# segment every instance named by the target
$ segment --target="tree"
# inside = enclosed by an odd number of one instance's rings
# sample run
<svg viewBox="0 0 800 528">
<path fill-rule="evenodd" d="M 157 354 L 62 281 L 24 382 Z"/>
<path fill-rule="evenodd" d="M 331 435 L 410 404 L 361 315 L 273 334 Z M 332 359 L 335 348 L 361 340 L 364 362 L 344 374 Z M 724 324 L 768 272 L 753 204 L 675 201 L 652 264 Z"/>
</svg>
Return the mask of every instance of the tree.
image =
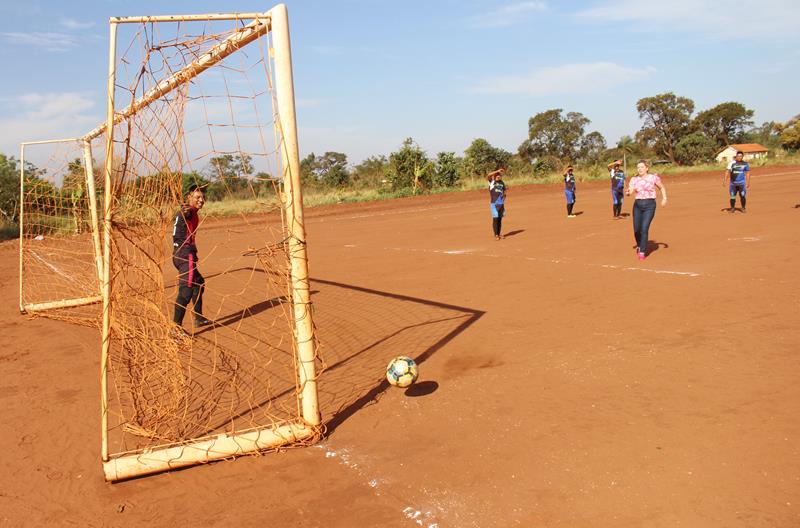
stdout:
<svg viewBox="0 0 800 528">
<path fill-rule="evenodd" d="M 752 118 L 754 114 L 753 110 L 749 110 L 742 104 L 735 102 L 726 102 L 699 113 L 692 122 L 692 129 L 700 132 L 708 138 L 715 142 L 716 147 L 721 148 L 733 143 L 742 142 L 745 138 L 745 128 L 753 125 Z"/>
<path fill-rule="evenodd" d="M 425 152 L 410 137 L 405 139 L 399 151 L 391 153 L 389 157 L 389 169 L 386 174 L 394 189 L 413 189 L 415 193 L 418 187 L 426 187 L 430 185 L 431 164 Z"/>
<path fill-rule="evenodd" d="M 254 170 L 251 156 L 244 154 L 235 155 L 231 154 L 225 154 L 220 156 L 212 157 L 209 162 L 209 171 L 212 179 L 216 179 L 220 181 L 231 180 L 248 176 L 252 174 Z"/>
<path fill-rule="evenodd" d="M 789 126 L 783 127 L 781 129 L 780 140 L 783 147 L 789 150 L 795 150 L 800 149 L 800 121 L 796 121 Z"/>
<path fill-rule="evenodd" d="M 346 154 L 337 152 L 327 152 L 315 160 L 315 171 L 322 184 L 328 187 L 340 187 L 348 184 L 350 176 L 347 170 L 347 158 Z"/>
<path fill-rule="evenodd" d="M 577 159 L 579 159 L 594 163 L 598 161 L 606 149 L 606 141 L 600 132 L 594 131 L 582 137 L 581 144 L 580 153 Z"/>
<path fill-rule="evenodd" d="M 696 132 L 685 136 L 678 142 L 675 148 L 676 161 L 682 164 L 693 164 L 711 161 L 714 157 L 716 150 L 716 145 L 713 140 L 698 132 Z"/>
<path fill-rule="evenodd" d="M 17 219 L 18 200 L 19 192 L 19 180 L 18 163 L 13 156 L 9 158 L 0 153 L 0 216 L 6 221 L 10 223 L 16 223 Z"/>
<path fill-rule="evenodd" d="M 10 223 L 18 223 L 20 183 L 19 163 L 13 156 L 8 157 L 0 152 L 0 219 Z M 42 182 L 40 178 L 41 171 L 30 162 L 25 162 L 25 179 L 27 188 L 34 184 L 38 185 L 44 195 L 50 195 L 53 199 L 57 191 L 48 183 Z"/>
<path fill-rule="evenodd" d="M 386 156 L 372 156 L 364 160 L 353 168 L 351 172 L 351 182 L 355 185 L 361 187 L 379 187 L 386 180 L 389 163 Z"/>
<path fill-rule="evenodd" d="M 458 183 L 459 177 L 459 161 L 454 152 L 439 152 L 435 161 L 433 177 L 433 185 L 440 187 L 452 187 Z"/>
<path fill-rule="evenodd" d="M 494 147 L 486 140 L 482 138 L 476 138 L 465 151 L 465 156 L 463 162 L 464 168 L 469 177 L 482 177 L 489 173 L 502 167 L 506 167 L 508 164 L 512 155 L 503 149 Z"/>
<path fill-rule="evenodd" d="M 768 148 L 777 148 L 781 146 L 781 142 L 780 138 L 781 132 L 781 124 L 774 121 L 763 122 L 761 126 L 751 128 L 746 135 L 746 141 L 751 142 L 758 143 Z"/>
<path fill-rule="evenodd" d="M 581 158 L 585 128 L 591 121 L 579 112 L 570 112 L 562 117 L 562 109 L 552 109 L 532 116 L 528 122 L 528 138 L 518 148 L 519 155 L 525 160 L 529 162 L 539 158 L 550 157 L 563 161 L 573 161 Z"/>
<path fill-rule="evenodd" d="M 694 110 L 694 103 L 691 99 L 677 96 L 670 92 L 638 100 L 636 107 L 640 117 L 645 121 L 637 135 L 637 140 L 653 148 L 657 154 L 665 156 L 671 161 L 675 161 L 675 148 L 680 139 L 688 132 L 691 115 Z"/>
</svg>

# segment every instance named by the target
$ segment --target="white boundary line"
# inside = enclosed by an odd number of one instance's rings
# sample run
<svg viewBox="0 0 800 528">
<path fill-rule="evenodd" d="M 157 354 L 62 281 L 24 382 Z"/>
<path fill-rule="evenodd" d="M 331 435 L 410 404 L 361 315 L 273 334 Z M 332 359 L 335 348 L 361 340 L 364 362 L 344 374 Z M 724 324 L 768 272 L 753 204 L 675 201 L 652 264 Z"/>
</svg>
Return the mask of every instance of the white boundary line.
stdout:
<svg viewBox="0 0 800 528">
<path fill-rule="evenodd" d="M 488 258 L 510 258 L 555 264 L 568 263 L 575 263 L 570 259 L 549 258 L 533 257 L 521 257 L 513 255 L 502 255 L 490 253 L 481 253 L 471 249 L 451 250 L 444 250 L 392 247 L 384 247 L 383 250 L 390 251 L 419 252 L 437 254 L 462 256 L 464 255 Z M 697 272 L 654 269 L 606 264 L 580 263 L 585 266 L 612 269 L 616 269 L 624 271 L 635 271 L 691 277 L 698 277 L 709 276 Z M 346 247 L 356 247 L 351 244 Z"/>
</svg>

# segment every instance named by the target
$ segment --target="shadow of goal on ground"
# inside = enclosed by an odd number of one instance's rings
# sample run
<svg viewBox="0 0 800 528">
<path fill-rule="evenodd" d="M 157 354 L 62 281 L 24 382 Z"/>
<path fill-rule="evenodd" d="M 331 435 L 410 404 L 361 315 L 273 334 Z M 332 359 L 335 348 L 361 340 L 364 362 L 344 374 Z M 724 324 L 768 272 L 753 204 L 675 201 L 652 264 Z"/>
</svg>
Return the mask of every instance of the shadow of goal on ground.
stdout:
<svg viewBox="0 0 800 528">
<path fill-rule="evenodd" d="M 311 283 L 316 293 L 313 297 L 315 322 L 321 347 L 320 353 L 325 365 L 318 385 L 321 412 L 329 434 L 356 412 L 379 397 L 390 386 L 385 377 L 386 366 L 393 357 L 403 355 L 411 357 L 420 365 L 420 381 L 425 382 L 424 362 L 479 319 L 485 312 L 469 308 L 332 281 L 312 278 Z"/>
</svg>

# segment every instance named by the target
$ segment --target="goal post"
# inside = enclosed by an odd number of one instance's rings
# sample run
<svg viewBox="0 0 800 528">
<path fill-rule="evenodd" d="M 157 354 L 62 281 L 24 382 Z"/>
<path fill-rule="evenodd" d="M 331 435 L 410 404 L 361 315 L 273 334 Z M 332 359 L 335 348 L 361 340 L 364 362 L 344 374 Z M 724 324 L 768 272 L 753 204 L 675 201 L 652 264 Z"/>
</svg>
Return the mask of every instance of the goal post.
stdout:
<svg viewBox="0 0 800 528">
<path fill-rule="evenodd" d="M 19 306 L 21 312 L 44 314 L 52 317 L 91 324 L 97 317 L 97 310 L 68 310 L 72 308 L 94 305 L 100 302 L 101 254 L 95 183 L 94 178 L 92 144 L 80 138 L 22 142 L 20 146 L 19 257 Z"/>
<path fill-rule="evenodd" d="M 281 4 L 264 13 L 110 18 L 107 121 L 84 136 L 83 140 L 105 139 L 102 287 L 101 415 L 103 468 L 106 480 L 118 480 L 280 447 L 313 442 L 322 432 L 316 386 L 321 364 L 314 328 L 309 280 L 287 8 Z M 206 314 L 214 324 L 184 333 L 173 322 L 174 296 L 184 283 L 175 283 L 174 257 L 163 241 L 185 212 L 181 207 L 188 177 L 207 186 L 208 205 L 199 214 L 199 264 L 207 278 L 200 289 Z M 259 215 L 237 214 L 234 228 L 231 219 L 214 223 L 215 206 L 244 197 L 257 206 Z"/>
</svg>

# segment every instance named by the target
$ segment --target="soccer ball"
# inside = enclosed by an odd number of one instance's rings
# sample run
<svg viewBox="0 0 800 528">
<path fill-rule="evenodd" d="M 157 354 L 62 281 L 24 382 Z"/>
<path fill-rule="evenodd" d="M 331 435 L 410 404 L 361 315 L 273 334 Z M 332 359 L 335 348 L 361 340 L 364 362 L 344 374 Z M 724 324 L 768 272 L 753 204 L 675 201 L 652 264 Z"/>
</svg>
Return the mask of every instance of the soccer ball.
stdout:
<svg viewBox="0 0 800 528">
<path fill-rule="evenodd" d="M 402 388 L 407 387 L 414 383 L 418 377 L 418 366 L 412 358 L 405 356 L 399 356 L 392 359 L 387 366 L 386 377 L 391 385 Z"/>
</svg>

